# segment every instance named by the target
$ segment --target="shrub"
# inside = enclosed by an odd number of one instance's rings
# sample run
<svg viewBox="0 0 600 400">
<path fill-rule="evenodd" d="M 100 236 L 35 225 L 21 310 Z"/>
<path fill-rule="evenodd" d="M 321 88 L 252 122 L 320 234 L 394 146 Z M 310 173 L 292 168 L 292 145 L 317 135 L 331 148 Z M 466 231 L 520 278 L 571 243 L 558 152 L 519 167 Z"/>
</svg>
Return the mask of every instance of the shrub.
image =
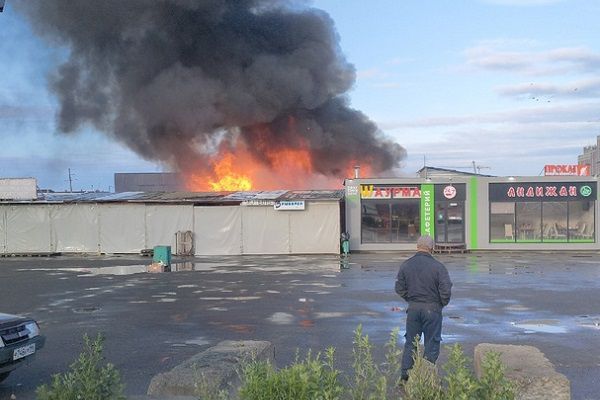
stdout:
<svg viewBox="0 0 600 400">
<path fill-rule="evenodd" d="M 372 354 L 372 344 L 370 343 L 368 335 L 363 335 L 362 330 L 362 325 L 359 325 L 354 333 L 353 350 L 353 365 L 354 375 L 350 385 L 349 393 L 350 399 L 357 400 L 386 399 L 387 391 L 387 383 L 386 376 L 381 373 L 374 362 Z"/>
<path fill-rule="evenodd" d="M 450 400 L 481 400 L 479 396 L 479 391 L 480 385 L 474 377 L 467 358 L 464 354 L 461 347 L 458 343 L 448 348 L 450 349 L 448 360 L 443 368 L 446 373 L 444 380 L 447 386 L 445 395 L 445 399 Z"/>
<path fill-rule="evenodd" d="M 339 371 L 334 368 L 334 348 L 329 348 L 325 353 L 325 360 L 321 359 L 320 353 L 313 357 L 310 350 L 304 360 L 299 361 L 297 354 L 296 361 L 291 365 L 277 372 L 270 363 L 265 361 L 251 361 L 244 364 L 241 371 L 242 377 L 242 386 L 239 391 L 239 399 L 244 400 L 333 400 L 340 399 L 343 393 L 343 386 L 338 382 Z"/>
<path fill-rule="evenodd" d="M 486 400 L 513 400 L 515 397 L 515 387 L 505 376 L 504 372 L 504 367 L 501 362 L 499 353 L 491 351 L 486 353 L 482 362 L 482 375 L 479 381 L 480 386 L 479 391 L 479 398 Z"/>
<path fill-rule="evenodd" d="M 390 337 L 385 346 L 386 353 L 385 356 L 386 360 L 384 374 L 385 372 L 386 379 L 392 389 L 400 385 L 401 371 L 402 349 L 398 346 L 399 332 L 399 328 L 395 328 L 390 334 Z M 391 393 L 387 394 L 391 396 Z"/>
<path fill-rule="evenodd" d="M 43 385 L 36 390 L 37 400 L 125 400 L 123 393 L 123 385 L 118 371 L 110 362 L 102 367 L 103 358 L 102 353 L 104 340 L 100 334 L 93 340 L 84 334 L 84 347 L 78 358 L 70 365 L 70 370 L 63 374 L 57 374 L 53 376 L 51 386 Z"/>
<path fill-rule="evenodd" d="M 443 394 L 440 380 L 435 365 L 423 358 L 423 349 L 419 341 L 419 337 L 414 338 L 415 350 L 413 356 L 414 364 L 409 374 L 409 379 L 404 387 L 407 400 L 443 400 Z"/>
</svg>

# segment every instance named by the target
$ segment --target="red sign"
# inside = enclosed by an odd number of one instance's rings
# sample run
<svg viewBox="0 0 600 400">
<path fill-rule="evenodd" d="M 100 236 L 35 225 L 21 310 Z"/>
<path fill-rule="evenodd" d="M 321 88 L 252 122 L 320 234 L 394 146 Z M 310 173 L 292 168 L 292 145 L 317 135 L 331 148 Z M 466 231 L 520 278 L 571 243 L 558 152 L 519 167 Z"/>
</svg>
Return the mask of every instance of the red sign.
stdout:
<svg viewBox="0 0 600 400">
<path fill-rule="evenodd" d="M 444 188 L 443 193 L 444 197 L 445 197 L 448 199 L 452 199 L 456 196 L 457 192 L 456 188 L 453 186 L 449 185 Z"/>
<path fill-rule="evenodd" d="M 591 176 L 591 166 L 588 164 L 583 164 L 581 165 L 545 165 L 544 172 L 546 176 Z"/>
</svg>

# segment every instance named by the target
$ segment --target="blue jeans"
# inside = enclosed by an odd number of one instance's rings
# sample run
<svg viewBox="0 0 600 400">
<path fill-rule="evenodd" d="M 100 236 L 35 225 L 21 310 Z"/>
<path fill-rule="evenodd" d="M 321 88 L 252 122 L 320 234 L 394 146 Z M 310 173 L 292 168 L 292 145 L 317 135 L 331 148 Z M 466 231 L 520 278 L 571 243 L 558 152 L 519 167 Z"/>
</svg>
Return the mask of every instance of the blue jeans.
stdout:
<svg viewBox="0 0 600 400">
<path fill-rule="evenodd" d="M 433 363 L 435 363 L 439 355 L 441 338 L 442 322 L 442 313 L 439 307 L 420 305 L 413 308 L 409 307 L 407 311 L 405 343 L 402 361 L 402 376 L 408 376 L 408 372 L 414 365 L 413 355 L 415 348 L 413 343 L 416 336 L 424 335 L 424 358 Z"/>
</svg>

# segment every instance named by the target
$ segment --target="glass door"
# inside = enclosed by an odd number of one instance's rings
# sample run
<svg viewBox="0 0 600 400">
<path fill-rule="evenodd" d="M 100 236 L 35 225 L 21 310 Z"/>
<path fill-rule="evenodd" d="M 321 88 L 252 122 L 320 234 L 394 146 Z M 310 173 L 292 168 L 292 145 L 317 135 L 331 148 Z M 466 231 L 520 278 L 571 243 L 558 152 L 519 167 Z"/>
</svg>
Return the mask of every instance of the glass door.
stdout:
<svg viewBox="0 0 600 400">
<path fill-rule="evenodd" d="M 440 202 L 436 202 L 436 212 L 435 216 L 436 220 L 435 233 L 435 239 L 437 243 L 464 243 L 464 202 L 458 202 L 442 201 Z"/>
</svg>

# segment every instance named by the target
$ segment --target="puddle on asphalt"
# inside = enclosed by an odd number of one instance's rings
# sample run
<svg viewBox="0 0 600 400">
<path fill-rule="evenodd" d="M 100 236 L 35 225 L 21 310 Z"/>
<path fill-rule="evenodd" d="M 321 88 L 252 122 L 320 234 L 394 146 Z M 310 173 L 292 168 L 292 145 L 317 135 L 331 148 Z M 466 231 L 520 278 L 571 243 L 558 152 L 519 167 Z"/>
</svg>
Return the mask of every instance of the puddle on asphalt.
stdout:
<svg viewBox="0 0 600 400">
<path fill-rule="evenodd" d="M 529 311 L 531 309 L 529 308 L 519 304 L 514 304 L 516 305 L 512 305 L 504 308 L 508 311 L 521 312 Z"/>
<path fill-rule="evenodd" d="M 590 328 L 600 330 L 600 316 L 580 315 L 576 321 L 577 325 L 586 328 Z"/>
<path fill-rule="evenodd" d="M 196 345 L 201 346 L 205 345 L 210 344 L 210 341 L 209 341 L 204 337 L 201 336 L 190 340 L 185 341 L 185 344 L 188 345 Z"/>
<path fill-rule="evenodd" d="M 340 318 L 348 316 L 350 314 L 343 312 L 319 312 L 315 313 L 315 319 L 334 318 Z"/>
<path fill-rule="evenodd" d="M 265 265 L 251 264 L 241 264 L 205 262 L 177 262 L 167 266 L 152 264 L 145 264 L 127 265 L 104 267 L 83 267 L 49 268 L 19 269 L 19 271 L 46 271 L 50 275 L 63 275 L 67 272 L 79 273 L 78 277 L 105 276 L 107 280 L 112 276 L 129 275 L 145 273 L 161 273 L 178 272 L 201 271 L 211 271 L 217 273 L 240 273 L 263 272 L 278 272 L 282 274 L 290 274 L 300 272 L 310 272 L 314 271 L 325 272 L 339 272 L 339 264 L 333 263 L 328 263 L 306 264 L 296 269 L 292 268 L 288 265 L 276 264 Z M 329 277 L 336 277 L 330 274 Z"/>
<path fill-rule="evenodd" d="M 539 333 L 566 333 L 567 331 L 566 327 L 560 325 L 560 321 L 556 320 L 521 320 L 523 321 L 511 322 L 512 325 L 518 328 L 524 329 L 526 333 L 534 332 Z"/>
<path fill-rule="evenodd" d="M 86 307 L 76 308 L 72 309 L 73 312 L 78 314 L 87 313 L 92 313 L 100 311 L 101 309 L 100 307 L 90 306 L 91 307 Z"/>
<path fill-rule="evenodd" d="M 268 321 L 274 324 L 279 325 L 289 325 L 293 323 L 295 318 L 292 314 L 287 313 L 283 312 L 277 312 L 267 318 Z"/>
</svg>

